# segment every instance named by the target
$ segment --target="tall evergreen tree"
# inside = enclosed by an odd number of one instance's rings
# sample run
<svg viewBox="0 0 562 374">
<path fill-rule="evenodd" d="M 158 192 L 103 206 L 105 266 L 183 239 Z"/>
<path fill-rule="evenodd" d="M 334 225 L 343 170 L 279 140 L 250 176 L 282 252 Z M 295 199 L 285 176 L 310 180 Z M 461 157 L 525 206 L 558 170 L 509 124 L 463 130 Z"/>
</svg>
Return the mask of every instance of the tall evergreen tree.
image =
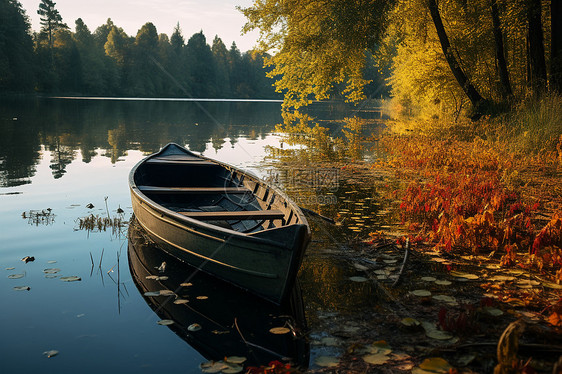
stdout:
<svg viewBox="0 0 562 374">
<path fill-rule="evenodd" d="M 215 77 L 216 93 L 218 97 L 225 98 L 231 96 L 230 87 L 230 82 L 228 60 L 228 51 L 222 40 L 217 36 L 214 38 L 211 50 L 213 54 L 215 65 Z"/>
<path fill-rule="evenodd" d="M 33 43 L 30 33 L 30 25 L 27 17 L 20 3 L 15 0 L 0 0 L 0 90 L 17 91 L 28 91 L 32 89 L 34 84 L 34 64 Z"/>
<path fill-rule="evenodd" d="M 198 97 L 213 97 L 215 94 L 213 86 L 215 81 L 215 74 L 213 56 L 210 48 L 202 31 L 193 35 L 189 40 L 185 48 L 186 58 L 186 64 L 185 69 L 187 73 L 187 78 L 190 90 L 192 95 Z"/>
<path fill-rule="evenodd" d="M 53 36 L 56 31 L 60 29 L 68 29 L 68 27 L 62 20 L 62 18 L 59 12 L 55 7 L 56 3 L 51 0 L 41 0 L 37 14 L 40 15 L 41 32 L 46 34 L 48 38 L 49 46 L 52 47 L 53 45 Z"/>
</svg>

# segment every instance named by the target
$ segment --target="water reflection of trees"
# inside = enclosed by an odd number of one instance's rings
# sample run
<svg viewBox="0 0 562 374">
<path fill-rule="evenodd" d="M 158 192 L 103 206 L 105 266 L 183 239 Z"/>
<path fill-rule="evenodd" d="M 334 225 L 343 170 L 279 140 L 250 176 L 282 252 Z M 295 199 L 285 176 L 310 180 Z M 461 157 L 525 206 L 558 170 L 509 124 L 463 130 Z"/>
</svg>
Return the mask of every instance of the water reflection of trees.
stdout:
<svg viewBox="0 0 562 374">
<path fill-rule="evenodd" d="M 82 162 L 89 163 L 102 149 L 101 154 L 115 162 L 129 150 L 139 150 L 146 153 L 154 152 L 170 141 L 185 144 L 194 151 L 203 152 L 210 141 L 215 150 L 222 148 L 227 140 L 233 145 L 241 135 L 254 137 L 271 132 L 275 124 L 280 122 L 280 103 L 194 102 L 92 100 L 73 100 L 34 98 L 6 98 L 0 102 L 0 187 L 13 186 L 29 183 L 41 158 L 41 146 L 51 153 L 50 167 L 55 178 L 60 178 L 65 174 L 66 168 L 78 155 L 80 150 Z"/>
</svg>

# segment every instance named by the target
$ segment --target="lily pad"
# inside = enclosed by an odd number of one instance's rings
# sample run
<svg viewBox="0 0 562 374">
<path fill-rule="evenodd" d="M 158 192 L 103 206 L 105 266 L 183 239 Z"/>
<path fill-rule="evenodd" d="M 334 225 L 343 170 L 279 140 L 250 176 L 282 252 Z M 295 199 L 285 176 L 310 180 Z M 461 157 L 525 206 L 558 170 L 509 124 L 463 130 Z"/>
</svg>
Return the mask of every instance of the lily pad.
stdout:
<svg viewBox="0 0 562 374">
<path fill-rule="evenodd" d="M 196 299 L 201 300 L 207 300 L 208 298 L 208 296 L 197 296 Z"/>
<path fill-rule="evenodd" d="M 177 304 L 187 304 L 188 302 L 188 300 L 186 299 L 182 299 L 181 298 L 174 300 L 174 302 L 172 303 Z"/>
<path fill-rule="evenodd" d="M 212 361 L 211 361 L 203 363 L 199 365 L 203 373 L 217 373 L 222 371 L 223 370 L 228 368 L 228 366 L 222 361 L 216 361 L 218 362 Z"/>
<path fill-rule="evenodd" d="M 13 279 L 19 279 L 24 277 L 26 275 L 24 274 L 18 273 L 20 274 L 12 274 L 8 275 L 8 277 L 6 278 Z"/>
<path fill-rule="evenodd" d="M 454 337 L 453 336 L 453 335 L 448 332 L 441 330 L 434 329 L 432 330 L 426 330 L 426 336 L 433 339 L 438 340 L 448 340 Z"/>
<path fill-rule="evenodd" d="M 385 342 L 387 341 L 378 341 L 371 344 L 371 345 L 367 347 L 367 351 L 372 354 L 380 354 L 387 355 L 391 353 L 392 351 L 391 347 Z"/>
<path fill-rule="evenodd" d="M 407 327 L 416 327 L 421 325 L 421 323 L 417 320 L 413 318 L 409 317 L 408 317 L 401 319 L 401 324 Z"/>
<path fill-rule="evenodd" d="M 66 282 L 70 282 L 81 281 L 81 278 L 77 276 L 64 276 L 66 277 L 61 277 L 60 280 Z"/>
<path fill-rule="evenodd" d="M 44 269 L 43 272 L 47 274 L 55 274 L 61 271 L 61 269 L 55 268 L 46 268 L 48 269 Z"/>
<path fill-rule="evenodd" d="M 15 270 L 15 267 L 8 267 L 6 268 L 4 269 L 6 270 Z"/>
<path fill-rule="evenodd" d="M 285 327 L 274 327 L 269 330 L 270 333 L 278 335 L 286 334 L 290 332 L 291 331 L 289 328 Z"/>
<path fill-rule="evenodd" d="M 475 280 L 479 279 L 479 276 L 475 274 L 467 273 L 456 271 L 451 271 L 450 274 L 451 275 L 458 278 L 462 278 L 470 280 Z"/>
<path fill-rule="evenodd" d="M 181 283 L 180 286 L 184 287 L 188 287 L 192 286 L 192 283 Z"/>
<path fill-rule="evenodd" d="M 225 358 L 225 361 L 228 363 L 236 364 L 240 364 L 244 363 L 247 359 L 246 357 L 240 356 L 230 356 Z"/>
<path fill-rule="evenodd" d="M 244 370 L 243 366 L 236 364 L 232 364 L 227 362 L 225 363 L 227 367 L 228 368 L 223 369 L 222 372 L 224 374 L 234 374 L 242 372 Z"/>
<path fill-rule="evenodd" d="M 55 350 L 51 350 L 43 352 L 43 356 L 44 355 L 48 358 L 54 357 L 59 354 L 59 351 Z"/>
<path fill-rule="evenodd" d="M 198 331 L 202 329 L 201 325 L 198 324 L 198 323 L 194 323 L 190 325 L 187 329 L 192 332 Z"/>
<path fill-rule="evenodd" d="M 58 262 L 55 260 L 50 260 L 46 262 L 48 263 L 46 264 L 53 264 Z"/>
<path fill-rule="evenodd" d="M 434 295 L 433 298 L 435 300 L 441 301 L 453 306 L 458 304 L 455 298 L 447 295 Z"/>
<path fill-rule="evenodd" d="M 162 319 L 164 320 L 159 320 L 157 323 L 157 324 L 165 326 L 171 325 L 175 323 L 173 320 L 167 319 Z"/>
<path fill-rule="evenodd" d="M 173 291 L 165 289 L 166 290 L 160 290 L 159 293 L 160 296 L 172 296 L 176 294 Z"/>
<path fill-rule="evenodd" d="M 428 290 L 421 289 L 419 290 L 410 291 L 411 294 L 415 296 L 422 297 L 429 297 L 432 295 L 430 291 Z"/>
<path fill-rule="evenodd" d="M 444 286 L 448 286 L 452 284 L 452 282 L 447 280 L 435 280 L 435 284 Z"/>
<path fill-rule="evenodd" d="M 363 355 L 363 360 L 368 363 L 374 365 L 381 365 L 385 363 L 391 359 L 388 355 L 381 353 L 375 353 L 377 354 L 372 354 L 364 356 Z"/>
<path fill-rule="evenodd" d="M 420 365 L 420 369 L 434 373 L 448 373 L 452 367 L 447 361 L 442 358 L 437 357 L 435 358 L 428 358 L 423 361 Z"/>
<path fill-rule="evenodd" d="M 15 290 L 18 291 L 29 291 L 31 288 L 28 286 L 16 286 L 12 288 Z"/>
<path fill-rule="evenodd" d="M 435 277 L 427 276 L 426 277 L 422 277 L 421 280 L 427 282 L 435 282 L 436 280 L 436 278 Z"/>
<path fill-rule="evenodd" d="M 501 275 L 496 275 L 489 278 L 490 281 L 500 282 L 511 281 L 515 280 L 515 277 L 511 276 Z"/>
<path fill-rule="evenodd" d="M 339 363 L 339 359 L 335 357 L 329 356 L 320 356 L 315 359 L 315 364 L 321 367 L 334 367 L 338 365 Z"/>
<path fill-rule="evenodd" d="M 349 278 L 351 281 L 356 282 L 366 282 L 368 279 L 362 276 L 353 276 Z"/>
</svg>

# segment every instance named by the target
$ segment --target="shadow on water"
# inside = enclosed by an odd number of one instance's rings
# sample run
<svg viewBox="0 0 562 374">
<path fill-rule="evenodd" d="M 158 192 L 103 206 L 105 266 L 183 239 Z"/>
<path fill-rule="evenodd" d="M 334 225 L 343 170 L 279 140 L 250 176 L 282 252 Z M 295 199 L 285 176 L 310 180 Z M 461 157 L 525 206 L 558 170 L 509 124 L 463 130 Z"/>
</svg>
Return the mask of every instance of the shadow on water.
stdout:
<svg viewBox="0 0 562 374">
<path fill-rule="evenodd" d="M 133 221 L 129 229 L 129 241 L 128 252 L 130 271 L 135 284 L 147 303 L 161 319 L 174 321 L 168 327 L 208 360 L 219 361 L 231 356 L 247 357 L 246 366 L 258 366 L 266 365 L 275 360 L 287 362 L 294 368 L 304 369 L 308 366 L 309 348 L 305 335 L 306 329 L 306 322 L 303 303 L 299 285 L 295 287 L 289 301 L 285 305 L 277 306 L 212 277 L 180 261 L 164 252 L 148 239 L 142 229 Z M 288 327 L 288 332 L 284 334 L 273 334 L 269 330 L 276 327 Z M 161 272 L 163 262 L 165 270 Z M 160 293 L 165 295 L 152 296 Z"/>
</svg>

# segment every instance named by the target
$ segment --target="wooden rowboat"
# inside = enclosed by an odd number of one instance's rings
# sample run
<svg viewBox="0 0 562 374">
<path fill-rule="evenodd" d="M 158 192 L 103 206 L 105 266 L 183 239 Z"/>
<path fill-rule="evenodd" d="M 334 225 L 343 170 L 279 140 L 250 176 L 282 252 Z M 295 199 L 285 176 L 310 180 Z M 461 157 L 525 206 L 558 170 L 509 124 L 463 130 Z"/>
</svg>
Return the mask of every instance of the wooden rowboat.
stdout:
<svg viewBox="0 0 562 374">
<path fill-rule="evenodd" d="M 133 210 L 137 221 L 160 247 L 175 257 L 208 273 L 279 304 L 286 298 L 294 283 L 307 245 L 310 240 L 310 227 L 300 208 L 275 186 L 267 184 L 253 175 L 223 163 L 195 154 L 176 144 L 170 143 L 159 152 L 145 158 L 131 170 L 129 178 Z"/>
</svg>

